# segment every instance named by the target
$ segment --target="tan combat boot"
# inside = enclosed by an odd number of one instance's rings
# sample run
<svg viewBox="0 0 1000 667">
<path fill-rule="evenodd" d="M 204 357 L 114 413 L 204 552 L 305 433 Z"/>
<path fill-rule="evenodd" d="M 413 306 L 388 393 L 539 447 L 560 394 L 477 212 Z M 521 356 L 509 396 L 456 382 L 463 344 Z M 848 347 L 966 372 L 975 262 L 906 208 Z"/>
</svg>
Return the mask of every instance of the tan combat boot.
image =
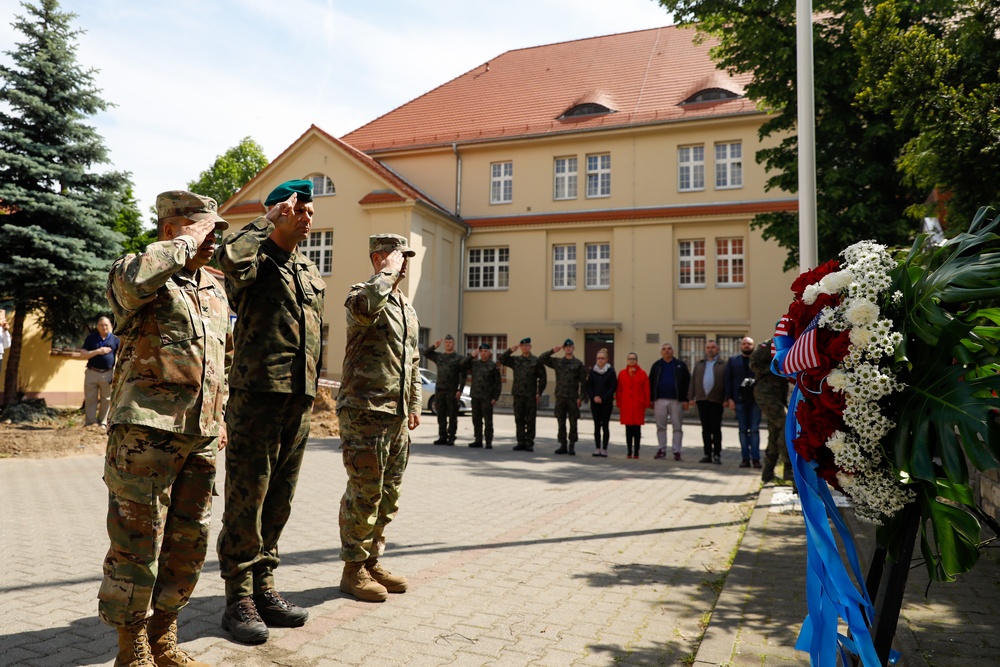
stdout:
<svg viewBox="0 0 1000 667">
<path fill-rule="evenodd" d="M 390 593 L 404 593 L 407 589 L 408 581 L 403 575 L 394 575 L 379 564 L 377 557 L 371 557 L 365 563 L 365 568 L 376 582 L 380 584 Z"/>
<path fill-rule="evenodd" d="M 148 638 L 155 667 L 212 667 L 206 663 L 193 660 L 189 655 L 177 646 L 177 614 L 155 610 L 153 615 L 148 622 Z"/>
<path fill-rule="evenodd" d="M 359 561 L 357 562 L 346 562 L 340 585 L 340 590 L 353 596 L 360 600 L 376 602 L 383 602 L 389 597 L 385 587 L 373 579 L 365 567 L 365 562 Z"/>
<path fill-rule="evenodd" d="M 113 667 L 156 667 L 152 657 L 147 633 L 146 620 L 129 625 L 117 627 L 118 639 L 118 652 Z"/>
</svg>

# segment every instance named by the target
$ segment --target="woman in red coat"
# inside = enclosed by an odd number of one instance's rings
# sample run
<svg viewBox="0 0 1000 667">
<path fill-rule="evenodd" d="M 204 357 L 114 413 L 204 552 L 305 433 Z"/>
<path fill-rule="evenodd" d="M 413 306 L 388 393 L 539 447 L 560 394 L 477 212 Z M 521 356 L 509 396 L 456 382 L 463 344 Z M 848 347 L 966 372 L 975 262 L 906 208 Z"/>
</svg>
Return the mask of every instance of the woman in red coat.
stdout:
<svg viewBox="0 0 1000 667">
<path fill-rule="evenodd" d="M 645 422 L 645 413 L 650 401 L 650 389 L 648 375 L 638 365 L 637 353 L 628 353 L 627 360 L 627 366 L 619 373 L 616 394 L 616 401 L 620 414 L 620 423 L 626 426 L 626 439 L 629 459 L 639 459 L 641 427 Z"/>
</svg>

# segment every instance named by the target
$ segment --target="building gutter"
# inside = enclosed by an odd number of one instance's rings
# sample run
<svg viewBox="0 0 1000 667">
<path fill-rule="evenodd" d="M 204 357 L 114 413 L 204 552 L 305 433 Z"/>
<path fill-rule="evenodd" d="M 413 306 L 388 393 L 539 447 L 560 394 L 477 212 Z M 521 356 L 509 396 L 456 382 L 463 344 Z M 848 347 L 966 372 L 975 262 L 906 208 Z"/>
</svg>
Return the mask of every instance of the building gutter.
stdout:
<svg viewBox="0 0 1000 667">
<path fill-rule="evenodd" d="M 464 275 L 466 252 L 466 242 L 472 232 L 472 227 L 467 225 L 460 244 L 460 270 L 458 278 L 459 285 L 457 322 L 457 339 L 460 344 L 464 344 L 464 283 L 463 279 Z M 460 220 L 462 178 L 462 159 L 458 149 L 457 143 L 452 143 L 452 148 L 456 158 L 456 184 L 455 207 L 454 215 Z"/>
</svg>

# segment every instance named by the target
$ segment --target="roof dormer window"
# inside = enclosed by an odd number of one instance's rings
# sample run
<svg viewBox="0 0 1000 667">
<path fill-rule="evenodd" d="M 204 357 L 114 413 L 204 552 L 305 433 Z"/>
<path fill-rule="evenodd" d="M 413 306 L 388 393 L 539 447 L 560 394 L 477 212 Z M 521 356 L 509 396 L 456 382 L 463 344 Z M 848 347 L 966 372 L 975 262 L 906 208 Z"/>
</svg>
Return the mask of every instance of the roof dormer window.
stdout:
<svg viewBox="0 0 1000 667">
<path fill-rule="evenodd" d="M 708 88 L 700 91 L 688 98 L 681 104 L 690 104 L 735 99 L 741 96 L 729 90 L 718 88 Z"/>
<path fill-rule="evenodd" d="M 566 118 L 607 114 L 615 111 L 599 103 L 588 102 L 576 105 L 565 112 L 560 118 Z"/>
</svg>

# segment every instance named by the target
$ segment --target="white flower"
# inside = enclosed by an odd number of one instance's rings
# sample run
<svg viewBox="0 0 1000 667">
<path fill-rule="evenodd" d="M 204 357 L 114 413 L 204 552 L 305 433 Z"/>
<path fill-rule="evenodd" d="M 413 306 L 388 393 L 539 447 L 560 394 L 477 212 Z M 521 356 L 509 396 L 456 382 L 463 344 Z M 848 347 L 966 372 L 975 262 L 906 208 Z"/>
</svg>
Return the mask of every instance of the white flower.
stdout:
<svg viewBox="0 0 1000 667">
<path fill-rule="evenodd" d="M 852 283 L 854 276 L 850 270 L 843 270 L 828 274 L 821 279 L 819 285 L 821 292 L 827 294 L 836 294 L 846 288 Z"/>
<path fill-rule="evenodd" d="M 802 298 L 803 302 L 809 305 L 813 304 L 820 293 L 820 289 L 818 284 L 813 284 L 808 286 L 804 289 Z"/>
<path fill-rule="evenodd" d="M 835 455 L 841 452 L 845 446 L 845 434 L 838 430 L 833 433 L 827 441 L 826 445 Z"/>
<path fill-rule="evenodd" d="M 875 323 L 878 319 L 880 314 L 879 307 L 867 299 L 863 298 L 855 298 L 850 300 L 844 312 L 844 316 L 847 321 L 856 326 L 867 326 Z"/>
<path fill-rule="evenodd" d="M 874 337 L 872 331 L 864 328 L 859 327 L 851 330 L 850 337 L 851 344 L 856 347 L 862 349 L 867 348 L 872 342 Z"/>
<path fill-rule="evenodd" d="M 849 379 L 847 374 L 841 370 L 837 369 L 833 369 L 826 377 L 826 382 L 833 390 L 842 392 L 846 389 L 849 383 Z"/>
</svg>

